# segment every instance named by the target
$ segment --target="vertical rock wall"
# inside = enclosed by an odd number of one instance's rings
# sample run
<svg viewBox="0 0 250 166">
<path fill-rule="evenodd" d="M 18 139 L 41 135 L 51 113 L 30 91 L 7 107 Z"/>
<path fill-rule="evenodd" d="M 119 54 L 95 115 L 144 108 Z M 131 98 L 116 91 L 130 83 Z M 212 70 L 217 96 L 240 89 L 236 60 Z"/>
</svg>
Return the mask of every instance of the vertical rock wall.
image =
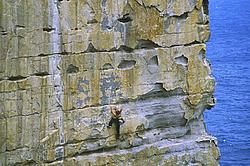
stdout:
<svg viewBox="0 0 250 166">
<path fill-rule="evenodd" d="M 214 80 L 211 74 L 210 66 L 205 56 L 206 47 L 205 43 L 209 37 L 208 0 L 14 0 L 0 0 L 0 29 L 1 33 L 0 46 L 0 165 L 56 165 L 60 164 L 69 165 L 218 165 L 219 154 L 216 145 L 215 139 L 206 133 L 203 120 L 203 111 L 214 105 L 213 93 L 214 89 Z M 118 106 L 123 108 L 122 116 L 126 121 L 121 127 L 121 135 L 119 141 L 114 138 L 115 128 L 106 129 L 111 116 L 109 106 Z"/>
</svg>

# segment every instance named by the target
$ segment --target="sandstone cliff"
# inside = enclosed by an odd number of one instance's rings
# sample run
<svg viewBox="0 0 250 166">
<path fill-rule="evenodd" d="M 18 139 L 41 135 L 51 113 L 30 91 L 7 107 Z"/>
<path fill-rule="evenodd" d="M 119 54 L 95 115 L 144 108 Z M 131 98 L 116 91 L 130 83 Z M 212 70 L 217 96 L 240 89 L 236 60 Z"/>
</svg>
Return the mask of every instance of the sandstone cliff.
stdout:
<svg viewBox="0 0 250 166">
<path fill-rule="evenodd" d="M 1 32 L 0 53 L 0 165 L 150 165 L 218 165 L 219 155 L 215 139 L 207 134 L 205 128 L 203 120 L 203 110 L 214 105 L 213 93 L 214 89 L 214 80 L 211 74 L 210 66 L 205 56 L 206 49 L 205 44 L 209 37 L 208 0 L 1 0 L 0 5 L 0 28 Z M 109 106 L 118 106 L 123 108 L 122 116 L 126 122 L 121 126 L 121 136 L 119 141 L 114 138 L 115 128 L 106 129 L 111 116 Z"/>
</svg>

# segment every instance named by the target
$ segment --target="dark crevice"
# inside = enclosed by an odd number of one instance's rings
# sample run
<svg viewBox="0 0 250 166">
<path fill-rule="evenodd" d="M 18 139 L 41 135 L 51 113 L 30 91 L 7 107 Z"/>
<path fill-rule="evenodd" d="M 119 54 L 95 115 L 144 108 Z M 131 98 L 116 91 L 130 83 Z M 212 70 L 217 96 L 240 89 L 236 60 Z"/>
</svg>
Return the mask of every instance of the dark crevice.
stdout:
<svg viewBox="0 0 250 166">
<path fill-rule="evenodd" d="M 27 117 L 35 115 L 39 115 L 39 113 L 37 112 L 33 112 L 35 113 L 24 114 L 20 114 L 6 117 L 8 118 L 21 117 Z M 25 90 L 27 89 L 23 89 L 19 88 L 19 90 Z M 23 146 L 22 148 L 24 148 Z M 1 119 L 1 118 L 0 117 L 0 119 Z"/>
<path fill-rule="evenodd" d="M 160 13 L 162 13 L 162 10 L 159 9 L 157 5 L 150 4 L 152 5 L 146 7 L 150 9 L 155 9 L 156 10 Z M 163 17 L 163 14 L 159 15 L 162 17 Z M 166 15 L 166 14 L 165 13 L 165 15 Z"/>
<path fill-rule="evenodd" d="M 130 14 L 127 14 L 123 15 L 123 17 L 118 19 L 119 22 L 126 23 L 131 22 L 133 19 L 128 15 Z"/>
<path fill-rule="evenodd" d="M 158 66 L 159 62 L 158 61 L 158 56 L 154 56 L 151 58 L 150 59 L 148 63 L 150 65 L 154 66 Z"/>
<path fill-rule="evenodd" d="M 198 22 L 196 23 L 199 27 L 199 25 L 202 26 L 209 25 L 209 20 L 205 21 L 207 22 Z"/>
<path fill-rule="evenodd" d="M 181 19 L 187 19 L 188 17 L 188 13 L 190 12 L 184 12 L 183 14 L 179 15 L 173 15 L 172 17 L 178 18 Z"/>
<path fill-rule="evenodd" d="M 186 135 L 191 135 L 191 130 L 190 127 L 187 131 Z"/>
<path fill-rule="evenodd" d="M 148 49 L 159 48 L 160 46 L 152 41 L 151 40 L 147 40 L 142 39 L 138 40 L 138 43 L 136 47 L 134 48 L 139 49 Z"/>
<path fill-rule="evenodd" d="M 1 31 L 1 35 L 7 35 L 9 33 L 6 31 Z"/>
<path fill-rule="evenodd" d="M 42 57 L 50 56 L 55 54 L 57 53 L 45 54 L 41 53 L 41 54 L 36 55 Z M 23 57 L 26 58 L 28 56 Z M 29 56 L 32 57 L 34 56 Z M 58 54 L 60 54 L 59 52 Z"/>
<path fill-rule="evenodd" d="M 15 28 L 25 28 L 25 26 L 21 25 L 15 25 Z"/>
<path fill-rule="evenodd" d="M 179 47 L 188 46 L 192 46 L 198 44 L 202 44 L 202 42 L 196 41 L 196 40 L 190 43 L 184 44 L 177 44 L 171 45 L 167 47 L 163 47 L 166 48 L 170 48 Z"/>
<path fill-rule="evenodd" d="M 203 6 L 203 10 L 204 14 L 208 15 L 209 14 L 209 10 L 208 7 L 209 3 L 208 0 L 203 0 L 202 4 Z"/>
<path fill-rule="evenodd" d="M 55 30 L 55 28 L 53 28 L 49 26 L 50 27 L 45 27 L 44 26 L 43 31 L 50 32 Z"/>
<path fill-rule="evenodd" d="M 122 60 L 118 66 L 119 69 L 130 69 L 134 67 L 136 63 L 136 61 L 134 60 Z"/>
<path fill-rule="evenodd" d="M 101 69 L 104 70 L 114 69 L 114 67 L 109 63 L 105 63 L 102 67 Z"/>
<path fill-rule="evenodd" d="M 92 43 L 89 43 L 88 48 L 87 47 L 86 52 L 101 52 L 99 51 L 94 47 Z"/>
<path fill-rule="evenodd" d="M 99 22 L 95 19 L 91 19 L 93 20 L 89 20 L 88 19 L 87 24 L 94 24 Z"/>
<path fill-rule="evenodd" d="M 67 69 L 67 73 L 78 73 L 79 72 L 79 68 L 78 67 L 73 65 L 74 64 L 70 64 Z"/>
<path fill-rule="evenodd" d="M 51 56 L 55 54 L 68 55 L 72 54 L 72 52 L 69 52 L 63 51 L 58 53 L 44 54 L 42 53 L 37 55 L 37 56 L 42 57 Z M 85 52 L 81 52 L 79 53 L 83 53 Z M 23 57 L 25 58 L 28 56 Z M 31 55 L 30 57 L 32 57 Z"/>
<path fill-rule="evenodd" d="M 210 100 L 209 104 L 206 105 L 206 109 L 210 110 L 211 109 L 215 106 L 216 102 L 216 99 L 213 94 L 210 99 Z"/>
<path fill-rule="evenodd" d="M 69 52 L 63 51 L 62 53 L 61 51 L 61 55 L 69 55 L 73 53 Z"/>
<path fill-rule="evenodd" d="M 133 52 L 133 49 L 124 45 L 121 45 L 118 49 L 118 51 L 124 51 L 129 53 Z"/>
<path fill-rule="evenodd" d="M 8 78 L 8 80 L 13 81 L 23 80 L 24 79 L 28 77 L 24 77 L 19 75 L 17 76 L 13 76 Z"/>
<path fill-rule="evenodd" d="M 184 13 L 178 17 L 181 19 L 187 19 L 188 17 L 188 12 L 186 12 Z"/>
<path fill-rule="evenodd" d="M 35 160 L 31 159 L 33 160 L 27 160 L 23 162 L 15 162 L 14 166 L 15 165 L 37 165 L 38 164 Z"/>
<path fill-rule="evenodd" d="M 21 39 L 22 38 L 24 38 L 24 36 L 19 35 L 15 36 Z"/>
<path fill-rule="evenodd" d="M 39 72 L 32 74 L 35 76 L 43 77 L 44 76 L 48 76 L 50 74 L 47 72 Z"/>
<path fill-rule="evenodd" d="M 197 44 L 201 44 L 203 42 L 195 41 L 197 40 L 194 41 L 190 43 L 185 44 L 182 46 L 191 46 Z"/>
<path fill-rule="evenodd" d="M 6 149 L 6 152 L 11 152 L 20 150 L 29 149 L 29 147 L 25 145 L 21 146 L 19 146 L 13 149 Z M 10 118 L 15 117 L 19 117 L 17 116 L 10 116 Z M 0 152 L 0 154 L 1 154 L 1 153 Z"/>
<path fill-rule="evenodd" d="M 37 56 L 41 56 L 40 57 L 48 56 L 48 55 L 42 53 Z"/>
<path fill-rule="evenodd" d="M 171 45 L 165 48 L 169 48 L 180 47 L 185 46 L 182 44 L 173 44 L 175 45 Z"/>
</svg>

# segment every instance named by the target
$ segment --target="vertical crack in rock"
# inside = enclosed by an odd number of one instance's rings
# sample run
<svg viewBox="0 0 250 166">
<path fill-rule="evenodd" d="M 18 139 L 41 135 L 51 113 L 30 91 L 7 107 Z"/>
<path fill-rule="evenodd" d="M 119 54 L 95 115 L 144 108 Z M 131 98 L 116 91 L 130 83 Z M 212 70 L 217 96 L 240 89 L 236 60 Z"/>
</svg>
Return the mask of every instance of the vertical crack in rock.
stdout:
<svg viewBox="0 0 250 166">
<path fill-rule="evenodd" d="M 51 51 L 53 54 L 49 59 L 49 63 L 50 73 L 52 74 L 53 78 L 54 89 L 56 105 L 55 111 L 57 112 L 57 120 L 54 122 L 59 132 L 59 141 L 58 139 L 59 145 L 64 143 L 64 133 L 63 120 L 64 122 L 62 106 L 63 106 L 63 95 L 64 97 L 63 88 L 63 84 L 61 76 L 61 71 L 59 68 L 59 64 L 61 61 L 61 55 L 59 54 L 61 51 L 61 45 L 60 26 L 59 9 L 57 0 L 49 0 L 49 19 L 48 17 L 49 23 L 54 29 L 54 30 L 50 35 Z M 60 148 L 60 154 L 63 154 L 63 149 Z"/>
</svg>

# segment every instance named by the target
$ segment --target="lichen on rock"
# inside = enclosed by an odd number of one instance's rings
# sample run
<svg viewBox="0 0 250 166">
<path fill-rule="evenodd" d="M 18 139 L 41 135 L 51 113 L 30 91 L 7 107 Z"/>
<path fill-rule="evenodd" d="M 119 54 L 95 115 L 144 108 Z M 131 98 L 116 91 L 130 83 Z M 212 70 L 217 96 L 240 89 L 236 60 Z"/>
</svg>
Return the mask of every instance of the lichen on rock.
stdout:
<svg viewBox="0 0 250 166">
<path fill-rule="evenodd" d="M 128 165 L 218 165 L 219 155 L 216 139 L 206 133 L 203 120 L 203 111 L 213 106 L 215 101 L 213 95 L 215 82 L 211 74 L 210 65 L 205 56 L 206 48 L 205 42 L 209 39 L 209 33 L 208 0 L 117 0 L 58 0 L 16 1 L 2 0 L 0 4 L 0 28 L 1 32 L 0 47 L 0 165 Z M 116 140 L 114 128 L 106 129 L 111 116 L 109 106 L 117 106 L 123 109 L 122 116 L 126 122 L 120 127 L 120 138 Z"/>
</svg>

